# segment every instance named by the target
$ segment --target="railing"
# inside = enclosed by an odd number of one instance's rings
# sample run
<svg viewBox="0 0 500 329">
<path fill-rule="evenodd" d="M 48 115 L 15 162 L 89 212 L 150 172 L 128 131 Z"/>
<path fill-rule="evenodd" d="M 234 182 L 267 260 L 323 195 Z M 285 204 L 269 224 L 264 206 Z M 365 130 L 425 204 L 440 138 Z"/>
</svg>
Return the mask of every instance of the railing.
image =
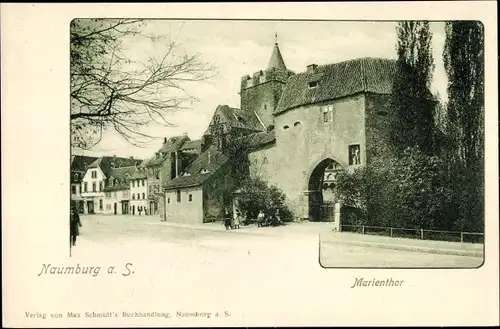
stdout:
<svg viewBox="0 0 500 329">
<path fill-rule="evenodd" d="M 449 241 L 467 243 L 484 243 L 484 233 L 472 232 L 446 231 L 434 230 L 401 228 L 358 225 L 341 225 L 341 231 L 348 232 L 354 232 L 364 234 L 386 236 L 404 238 L 409 238 L 427 240 Z"/>
</svg>

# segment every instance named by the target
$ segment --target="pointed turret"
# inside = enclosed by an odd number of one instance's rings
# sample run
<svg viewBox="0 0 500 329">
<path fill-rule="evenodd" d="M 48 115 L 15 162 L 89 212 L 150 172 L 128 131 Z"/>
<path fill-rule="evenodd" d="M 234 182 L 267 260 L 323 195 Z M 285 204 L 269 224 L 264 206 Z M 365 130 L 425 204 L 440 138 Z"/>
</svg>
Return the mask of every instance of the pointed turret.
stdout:
<svg viewBox="0 0 500 329">
<path fill-rule="evenodd" d="M 276 36 L 275 45 L 270 59 L 268 65 L 268 69 L 277 68 L 275 69 L 287 70 L 287 69 L 280 51 L 278 44 L 277 37 L 277 33 Z"/>
</svg>

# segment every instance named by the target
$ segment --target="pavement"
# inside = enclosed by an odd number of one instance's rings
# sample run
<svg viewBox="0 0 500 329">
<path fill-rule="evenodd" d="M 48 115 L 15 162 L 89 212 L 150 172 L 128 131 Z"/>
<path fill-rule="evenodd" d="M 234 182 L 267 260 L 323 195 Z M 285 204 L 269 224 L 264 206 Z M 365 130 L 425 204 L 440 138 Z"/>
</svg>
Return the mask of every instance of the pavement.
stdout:
<svg viewBox="0 0 500 329">
<path fill-rule="evenodd" d="M 321 243 L 354 245 L 395 250 L 409 251 L 438 254 L 462 256 L 478 257 L 482 258 L 484 254 L 484 244 L 464 243 L 443 241 L 423 240 L 404 238 L 399 238 L 371 235 L 342 232 L 329 232 L 320 234 L 320 239 Z"/>
<path fill-rule="evenodd" d="M 484 253 L 484 244 L 464 243 L 443 241 L 423 240 L 404 238 L 398 238 L 346 232 L 332 232 L 332 224 L 323 222 L 312 222 L 304 221 L 296 223 L 288 223 L 284 226 L 278 227 L 270 227 L 258 228 L 254 225 L 244 226 L 237 230 L 229 230 L 228 233 L 235 234 L 249 234 L 273 236 L 290 235 L 302 235 L 316 234 L 320 236 L 320 242 L 324 243 L 354 245 L 368 247 L 407 251 L 462 256 L 479 257 L 483 257 Z M 157 225 L 170 227 L 185 228 L 197 230 L 222 231 L 226 231 L 224 226 L 220 223 L 191 224 L 164 222 L 152 222 L 148 225 Z"/>
</svg>

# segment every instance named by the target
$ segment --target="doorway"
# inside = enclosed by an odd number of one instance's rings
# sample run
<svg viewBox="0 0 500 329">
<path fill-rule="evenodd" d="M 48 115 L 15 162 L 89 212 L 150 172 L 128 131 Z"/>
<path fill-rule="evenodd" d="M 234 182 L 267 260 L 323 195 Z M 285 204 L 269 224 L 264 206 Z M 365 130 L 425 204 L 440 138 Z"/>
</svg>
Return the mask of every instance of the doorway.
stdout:
<svg viewBox="0 0 500 329">
<path fill-rule="evenodd" d="M 309 179 L 308 190 L 308 209 L 309 219 L 312 221 L 333 221 L 335 214 L 335 204 L 336 200 L 335 193 L 335 186 L 336 176 L 339 171 L 343 170 L 342 166 L 330 157 L 321 161 L 312 172 Z"/>
<path fill-rule="evenodd" d="M 94 205 L 93 201 L 87 201 L 87 212 L 88 214 L 92 214 L 96 213 L 94 211 Z"/>
</svg>

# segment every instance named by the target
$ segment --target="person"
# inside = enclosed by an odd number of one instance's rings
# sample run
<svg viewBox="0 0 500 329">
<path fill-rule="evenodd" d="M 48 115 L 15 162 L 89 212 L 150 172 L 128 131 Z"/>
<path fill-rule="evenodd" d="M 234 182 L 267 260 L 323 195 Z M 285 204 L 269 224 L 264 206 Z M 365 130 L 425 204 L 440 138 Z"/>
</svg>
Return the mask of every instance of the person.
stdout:
<svg viewBox="0 0 500 329">
<path fill-rule="evenodd" d="M 233 224 L 235 229 L 239 229 L 240 227 L 240 215 L 239 211 L 236 211 L 234 215 L 234 220 Z"/>
<path fill-rule="evenodd" d="M 224 218 L 224 222 L 226 230 L 229 230 L 231 227 L 231 215 L 227 209 L 226 208 Z"/>
<path fill-rule="evenodd" d="M 265 216 L 264 212 L 262 211 L 264 210 L 260 210 L 260 211 L 257 217 L 257 225 L 258 227 L 262 227 L 263 225 L 264 220 Z"/>
<path fill-rule="evenodd" d="M 273 221 L 275 226 L 279 226 L 281 223 L 281 221 L 279 213 L 279 208 L 277 208 L 274 215 Z"/>
<path fill-rule="evenodd" d="M 82 226 L 79 215 L 75 207 L 71 207 L 70 226 L 70 246 L 75 246 L 76 244 L 77 237 L 79 234 L 79 228 L 82 227 Z"/>
</svg>

